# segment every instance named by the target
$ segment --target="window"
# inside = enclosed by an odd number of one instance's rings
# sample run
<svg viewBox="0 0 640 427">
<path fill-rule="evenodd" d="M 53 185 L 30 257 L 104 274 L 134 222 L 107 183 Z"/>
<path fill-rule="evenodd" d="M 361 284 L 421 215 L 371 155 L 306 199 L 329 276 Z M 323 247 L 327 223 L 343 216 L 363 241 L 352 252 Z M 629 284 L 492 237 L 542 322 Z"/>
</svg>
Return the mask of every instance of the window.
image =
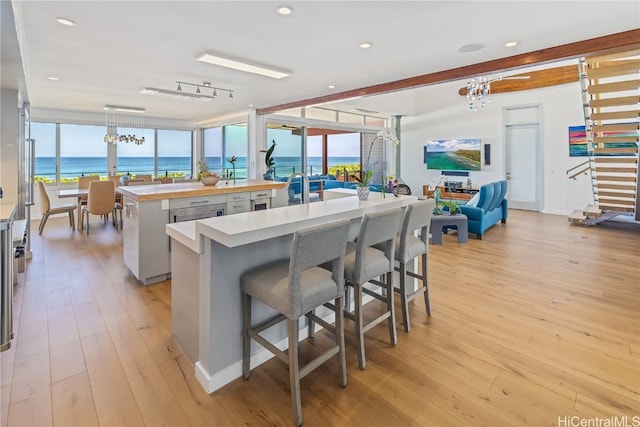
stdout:
<svg viewBox="0 0 640 427">
<path fill-rule="evenodd" d="M 175 177 L 181 177 L 192 173 L 192 131 L 168 130 L 157 130 L 157 153 L 158 163 L 156 176 Z"/>
<path fill-rule="evenodd" d="M 119 142 L 116 144 L 117 160 L 117 174 L 123 174 L 129 173 L 134 176 L 140 174 L 146 174 L 155 175 L 155 132 L 145 132 L 145 142 L 139 146 L 134 143 Z"/>
<path fill-rule="evenodd" d="M 34 169 L 35 180 L 48 184 L 55 183 L 57 175 L 56 136 L 56 124 L 52 123 L 43 123 L 31 122 L 31 138 L 35 140 L 34 149 L 34 154 L 35 158 Z"/>
<path fill-rule="evenodd" d="M 203 141 L 204 158 L 208 165 L 210 171 L 222 174 L 222 154 L 223 150 L 222 127 L 204 129 Z"/>
<path fill-rule="evenodd" d="M 204 157 L 208 164 L 209 170 L 224 175 L 233 171 L 233 166 L 229 161 L 234 156 L 236 156 L 235 169 L 236 179 L 246 179 L 248 176 L 247 161 L 248 151 L 248 132 L 246 123 L 241 124 L 227 125 L 213 128 L 205 129 L 203 133 L 203 149 Z"/>
<path fill-rule="evenodd" d="M 109 173 L 108 165 L 114 173 L 149 174 L 156 176 L 183 176 L 192 172 L 193 132 L 181 130 L 167 130 L 145 129 L 145 142 L 139 146 L 134 143 L 119 142 L 114 146 L 103 141 L 107 130 L 106 126 L 101 126 L 31 122 L 31 137 L 36 140 L 34 170 L 36 179 L 48 184 L 76 182 L 80 175 L 96 175 L 104 177 Z M 116 158 L 117 164 L 111 165 L 107 158 Z M 156 145 L 156 134 L 158 141 Z"/>
<path fill-rule="evenodd" d="M 232 125 L 224 126 L 223 130 L 224 136 L 224 149 L 223 153 L 224 161 L 223 168 L 230 172 L 233 168 L 233 166 L 229 161 L 234 155 L 237 159 L 235 166 L 235 177 L 238 179 L 246 179 L 248 176 L 247 162 L 248 144 L 248 130 L 246 124 L 241 124 L 237 125 Z"/>
<path fill-rule="evenodd" d="M 75 182 L 79 176 L 85 175 L 94 175 L 107 176 L 107 144 L 103 141 L 107 130 L 105 126 L 93 126 L 66 124 L 60 124 L 60 165 L 59 182 Z"/>
<path fill-rule="evenodd" d="M 327 153 L 328 173 L 346 181 L 351 180 L 350 176 L 361 169 L 360 163 L 361 159 L 360 154 L 360 147 L 361 133 L 346 133 L 344 134 L 331 134 L 327 136 Z"/>
<path fill-rule="evenodd" d="M 323 135 L 317 135 L 313 136 L 307 136 L 307 174 L 310 175 L 319 174 L 323 174 L 324 169 L 323 160 Z"/>
<path fill-rule="evenodd" d="M 268 145 L 270 145 L 272 140 L 276 142 L 276 146 L 273 153 L 275 172 L 275 179 L 288 177 L 295 172 L 303 172 L 302 139 L 300 128 L 296 127 L 281 126 L 278 124 L 267 124 L 267 137 Z M 321 171 L 321 168 L 316 170 Z"/>
</svg>

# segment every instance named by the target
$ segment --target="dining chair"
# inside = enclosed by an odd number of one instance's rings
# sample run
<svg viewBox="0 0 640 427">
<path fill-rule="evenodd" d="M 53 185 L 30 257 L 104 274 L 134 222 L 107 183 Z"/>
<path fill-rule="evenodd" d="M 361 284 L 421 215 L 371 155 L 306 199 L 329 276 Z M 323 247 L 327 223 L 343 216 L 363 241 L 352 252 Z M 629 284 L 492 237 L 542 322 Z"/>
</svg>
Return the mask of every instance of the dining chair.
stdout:
<svg viewBox="0 0 640 427">
<path fill-rule="evenodd" d="M 128 180 L 124 182 L 124 185 L 127 186 L 148 185 L 153 185 L 157 184 L 157 182 L 151 181 L 147 181 L 135 179 L 133 180 Z"/>
<path fill-rule="evenodd" d="M 157 182 L 165 184 L 170 183 L 174 183 L 173 178 L 169 177 L 164 177 L 160 178 L 155 178 L 152 182 L 159 183 Z"/>
<path fill-rule="evenodd" d="M 49 216 L 62 213 L 68 213 L 70 225 L 73 231 L 75 228 L 74 212 L 77 207 L 77 204 L 65 204 L 52 206 L 44 184 L 40 181 L 37 181 L 38 190 L 40 201 L 40 208 L 42 215 L 41 221 L 39 227 L 39 234 L 41 236 Z"/>
<path fill-rule="evenodd" d="M 91 182 L 97 181 L 101 180 L 99 176 L 91 175 L 88 176 L 82 176 L 78 177 L 78 189 L 88 189 Z M 87 196 L 82 196 L 80 197 L 79 198 L 79 204 L 82 205 L 86 205 L 87 201 Z"/>
<path fill-rule="evenodd" d="M 243 325 L 243 377 L 247 380 L 250 376 L 250 360 L 251 338 L 274 354 L 288 365 L 293 414 L 296 426 L 300 426 L 302 422 L 300 379 L 337 354 L 339 377 L 339 384 L 344 388 L 347 382 L 343 318 L 344 300 L 344 267 L 346 243 L 350 222 L 347 218 L 297 230 L 294 234 L 290 258 L 261 265 L 250 270 L 241 276 Z M 298 358 L 299 319 L 305 315 L 331 331 L 335 338 L 335 345 L 300 367 Z M 288 329 L 288 354 L 278 348 L 259 333 L 287 319 Z M 256 299 L 266 305 L 276 310 L 278 314 L 256 325 L 251 324 L 252 299 Z M 333 300 L 335 322 L 333 326 L 311 313 L 313 309 Z M 320 266 L 324 263 L 330 263 L 329 270 Z"/>
<path fill-rule="evenodd" d="M 135 180 L 152 181 L 153 180 L 152 175 L 148 174 L 138 174 L 133 176 Z"/>
<path fill-rule="evenodd" d="M 117 229 L 115 198 L 115 186 L 113 181 L 108 180 L 104 181 L 95 181 L 90 183 L 88 192 L 87 205 L 83 209 L 82 224 L 84 227 L 84 218 L 86 215 L 86 226 L 87 234 L 89 234 L 89 214 L 99 215 L 104 217 L 106 222 L 109 213 L 112 213 L 113 225 Z"/>
<path fill-rule="evenodd" d="M 122 213 L 123 208 L 122 195 L 116 191 L 115 196 L 115 212 L 119 213 L 120 221 L 120 227 L 122 230 L 123 226 Z M 116 175 L 108 176 L 108 180 L 113 181 L 116 189 L 121 185 L 120 176 Z M 117 218 L 114 214 L 114 220 L 118 221 Z"/>
</svg>

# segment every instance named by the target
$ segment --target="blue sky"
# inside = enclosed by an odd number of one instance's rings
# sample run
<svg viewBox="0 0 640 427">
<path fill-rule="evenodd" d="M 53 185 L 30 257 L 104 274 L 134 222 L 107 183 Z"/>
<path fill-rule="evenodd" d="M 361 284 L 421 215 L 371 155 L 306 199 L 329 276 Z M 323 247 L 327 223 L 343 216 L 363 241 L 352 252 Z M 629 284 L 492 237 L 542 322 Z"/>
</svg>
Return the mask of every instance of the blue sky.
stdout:
<svg viewBox="0 0 640 427">
<path fill-rule="evenodd" d="M 445 140 L 428 140 L 425 145 L 427 146 L 429 151 L 435 152 L 439 152 L 456 151 L 461 149 L 468 150 L 480 150 L 480 139 L 449 139 Z"/>
</svg>

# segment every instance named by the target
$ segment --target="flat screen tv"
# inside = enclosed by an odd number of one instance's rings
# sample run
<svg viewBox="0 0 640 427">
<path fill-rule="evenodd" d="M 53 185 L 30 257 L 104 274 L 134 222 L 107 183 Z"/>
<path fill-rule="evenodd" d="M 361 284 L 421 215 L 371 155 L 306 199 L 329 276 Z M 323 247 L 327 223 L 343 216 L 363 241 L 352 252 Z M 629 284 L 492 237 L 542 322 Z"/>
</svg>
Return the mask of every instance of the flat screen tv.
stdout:
<svg viewBox="0 0 640 427">
<path fill-rule="evenodd" d="M 429 169 L 446 170 L 481 171 L 481 139 L 448 139 L 446 140 L 428 140 L 424 147 L 424 162 L 428 170 Z"/>
</svg>

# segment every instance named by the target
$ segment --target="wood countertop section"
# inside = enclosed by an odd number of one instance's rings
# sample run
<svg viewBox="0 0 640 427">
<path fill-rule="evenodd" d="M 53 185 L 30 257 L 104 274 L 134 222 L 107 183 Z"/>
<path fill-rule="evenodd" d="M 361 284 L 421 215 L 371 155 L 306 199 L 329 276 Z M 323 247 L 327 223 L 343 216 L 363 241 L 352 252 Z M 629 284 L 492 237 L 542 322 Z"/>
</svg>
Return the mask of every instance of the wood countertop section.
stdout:
<svg viewBox="0 0 640 427">
<path fill-rule="evenodd" d="M 206 186 L 199 182 L 164 184 L 123 186 L 117 188 L 117 192 L 134 200 L 139 201 L 145 201 L 182 198 L 234 193 L 277 189 L 281 189 L 285 187 L 287 183 L 276 181 L 254 180 L 244 180 L 225 184 L 224 180 L 220 180 L 215 186 Z"/>
<path fill-rule="evenodd" d="M 4 230 L 8 228 L 11 220 L 12 220 L 15 213 L 15 208 L 16 208 L 15 204 L 0 203 L 0 229 Z"/>
</svg>

